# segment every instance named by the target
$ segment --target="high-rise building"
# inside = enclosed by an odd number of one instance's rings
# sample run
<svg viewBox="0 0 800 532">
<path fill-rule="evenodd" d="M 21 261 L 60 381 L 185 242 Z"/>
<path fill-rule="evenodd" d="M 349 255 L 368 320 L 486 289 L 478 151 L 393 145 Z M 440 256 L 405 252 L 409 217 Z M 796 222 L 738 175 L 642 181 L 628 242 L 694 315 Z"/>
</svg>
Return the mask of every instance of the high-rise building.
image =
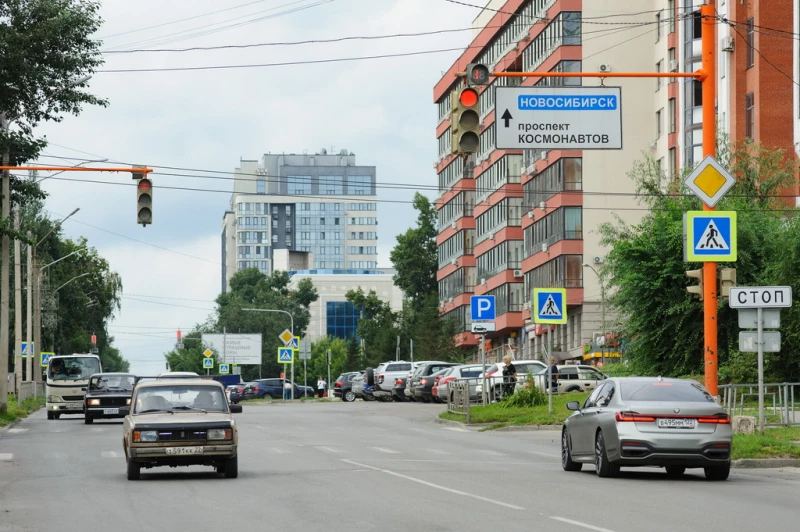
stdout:
<svg viewBox="0 0 800 532">
<path fill-rule="evenodd" d="M 322 150 L 315 154 L 265 154 L 261 160 L 241 160 L 234 174 L 234 187 L 229 210 L 225 212 L 222 225 L 222 291 L 226 291 L 231 278 L 239 269 L 256 268 L 265 273 L 272 273 L 275 250 L 308 253 L 305 269 L 364 270 L 377 268 L 377 209 L 375 185 L 376 173 L 375 166 L 356 166 L 355 155 L 344 150 L 335 155 Z M 297 253 L 293 253 L 291 261 L 296 262 Z"/>
</svg>

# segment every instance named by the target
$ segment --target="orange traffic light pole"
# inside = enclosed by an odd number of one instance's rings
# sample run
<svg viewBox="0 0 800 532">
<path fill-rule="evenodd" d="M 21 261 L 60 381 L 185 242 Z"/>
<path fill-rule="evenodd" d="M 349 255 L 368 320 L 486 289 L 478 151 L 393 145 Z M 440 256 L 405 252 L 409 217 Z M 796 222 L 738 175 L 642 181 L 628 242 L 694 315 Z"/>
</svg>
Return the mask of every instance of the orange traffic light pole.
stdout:
<svg viewBox="0 0 800 532">
<path fill-rule="evenodd" d="M 702 59 L 701 67 L 698 71 L 690 73 L 682 72 L 664 73 L 612 72 L 575 73 L 561 72 L 492 72 L 492 76 L 499 77 L 580 78 L 694 78 L 702 83 L 703 155 L 716 157 L 716 65 L 714 0 L 706 0 L 706 4 L 699 7 L 702 21 L 701 29 Z M 718 300 L 716 276 L 717 262 L 704 262 L 703 267 L 704 343 L 704 366 L 705 386 L 714 397 L 718 396 L 718 333 L 717 310 Z M 456 77 L 467 77 L 467 72 L 456 72 Z M 704 211 L 716 210 L 704 203 Z"/>
<path fill-rule="evenodd" d="M 0 170 L 5 170 L 12 171 L 16 170 L 21 171 L 58 171 L 89 172 L 123 172 L 149 174 L 154 170 L 150 168 L 117 168 L 113 167 L 107 168 L 66 167 L 38 166 L 0 166 Z"/>
</svg>

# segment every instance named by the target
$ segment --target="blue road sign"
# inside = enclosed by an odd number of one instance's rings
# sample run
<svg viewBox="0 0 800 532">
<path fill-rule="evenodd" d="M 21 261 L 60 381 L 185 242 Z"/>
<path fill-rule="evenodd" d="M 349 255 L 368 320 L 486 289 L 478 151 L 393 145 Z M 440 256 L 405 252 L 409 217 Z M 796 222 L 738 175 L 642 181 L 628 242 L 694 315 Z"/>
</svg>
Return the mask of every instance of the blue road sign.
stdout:
<svg viewBox="0 0 800 532">
<path fill-rule="evenodd" d="M 297 350 L 298 348 L 299 350 L 300 337 L 295 335 L 286 347 Z"/>
<path fill-rule="evenodd" d="M 33 352 L 34 343 L 32 342 L 30 345 L 30 353 L 29 352 L 29 345 L 26 341 L 21 343 L 22 349 L 22 357 L 25 358 L 30 354 Z"/>
<path fill-rule="evenodd" d="M 51 352 L 40 352 L 41 360 L 40 364 L 42 367 L 46 367 L 49 361 L 55 354 Z"/>
<path fill-rule="evenodd" d="M 471 296 L 470 300 L 471 308 L 471 321 L 492 321 L 496 319 L 495 295 L 480 295 L 478 296 Z"/>
<path fill-rule="evenodd" d="M 289 347 L 282 347 L 278 349 L 278 362 L 286 364 L 294 362 L 293 361 L 294 350 Z"/>
<path fill-rule="evenodd" d="M 733 211 L 688 211 L 686 215 L 686 260 L 693 262 L 735 262 L 737 258 L 737 213 Z"/>
<path fill-rule="evenodd" d="M 214 364 L 214 360 L 211 358 L 204 358 L 203 361 L 203 368 L 206 369 L 213 369 Z"/>
<path fill-rule="evenodd" d="M 229 374 L 230 372 L 230 365 L 228 364 L 219 364 L 219 374 Z"/>
<path fill-rule="evenodd" d="M 534 323 L 541 324 L 563 324 L 567 323 L 566 293 L 566 289 L 551 289 L 535 288 L 533 291 Z"/>
</svg>

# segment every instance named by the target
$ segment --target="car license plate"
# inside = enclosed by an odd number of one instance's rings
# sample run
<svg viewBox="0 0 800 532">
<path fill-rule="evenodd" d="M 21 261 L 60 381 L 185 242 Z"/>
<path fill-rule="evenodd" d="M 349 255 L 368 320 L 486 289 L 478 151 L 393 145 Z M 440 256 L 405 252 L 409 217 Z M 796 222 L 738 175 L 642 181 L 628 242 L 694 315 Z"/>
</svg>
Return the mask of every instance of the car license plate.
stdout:
<svg viewBox="0 0 800 532">
<path fill-rule="evenodd" d="M 117 408 L 107 408 L 103 410 L 103 413 L 106 415 L 115 414 L 119 414 L 119 409 Z"/>
<path fill-rule="evenodd" d="M 66 403 L 66 409 L 73 410 L 83 410 L 83 403 L 73 402 L 75 403 Z"/>
<path fill-rule="evenodd" d="M 204 448 L 199 446 L 195 447 L 182 447 L 166 448 L 166 453 L 173 455 L 200 454 L 203 454 Z"/>
<path fill-rule="evenodd" d="M 657 427 L 662 428 L 694 429 L 696 424 L 696 419 L 664 418 L 657 418 Z"/>
</svg>

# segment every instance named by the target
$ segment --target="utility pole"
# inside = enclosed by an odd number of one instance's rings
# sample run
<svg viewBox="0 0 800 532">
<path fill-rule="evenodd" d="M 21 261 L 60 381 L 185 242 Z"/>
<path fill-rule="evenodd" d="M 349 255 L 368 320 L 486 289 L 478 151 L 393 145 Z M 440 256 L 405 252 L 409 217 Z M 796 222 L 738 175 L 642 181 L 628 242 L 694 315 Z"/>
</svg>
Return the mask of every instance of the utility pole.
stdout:
<svg viewBox="0 0 800 532">
<path fill-rule="evenodd" d="M 400 355 L 400 336 L 397 336 L 396 349 L 396 361 L 399 361 Z"/>
<path fill-rule="evenodd" d="M 31 287 L 32 257 L 32 247 L 30 243 L 32 240 L 32 233 L 27 231 L 28 244 L 26 250 L 27 267 L 26 314 L 26 341 L 28 346 L 27 371 L 27 377 L 29 382 L 34 382 L 34 376 L 33 372 L 35 367 L 34 361 L 35 351 L 32 341 L 32 298 Z M 34 397 L 38 397 L 38 391 L 34 383 Z M 38 365 L 38 355 L 36 359 Z"/>
<path fill-rule="evenodd" d="M 9 236 L 4 232 L 0 245 L 0 414 L 5 414 L 7 410 L 8 393 L 9 329 Z M 0 219 L 10 219 L 10 173 L 6 168 L 2 174 L 2 197 L 0 215 Z M 0 114 L 0 129 L 6 132 L 8 128 L 8 121 L 5 114 Z M 10 153 L 6 149 L 2 155 L 3 166 L 8 166 L 10 162 Z"/>
<path fill-rule="evenodd" d="M 15 300 L 15 362 L 14 366 L 15 370 L 15 379 L 17 399 L 18 406 L 21 403 L 21 390 L 23 379 L 22 336 L 22 293 L 21 270 L 21 243 L 19 238 L 14 238 L 14 278 Z M 19 218 L 19 206 L 15 204 L 14 213 L 14 230 L 18 232 L 20 223 Z"/>
<path fill-rule="evenodd" d="M 326 393 L 331 400 L 330 394 L 331 386 L 330 378 L 331 380 L 331 375 L 330 371 L 331 367 L 331 353 L 330 349 L 326 349 L 327 361 L 327 373 L 328 379 L 326 383 L 327 388 Z"/>
<path fill-rule="evenodd" d="M 413 338 L 411 338 L 410 341 L 410 361 L 413 365 L 414 359 L 413 342 Z"/>
</svg>

